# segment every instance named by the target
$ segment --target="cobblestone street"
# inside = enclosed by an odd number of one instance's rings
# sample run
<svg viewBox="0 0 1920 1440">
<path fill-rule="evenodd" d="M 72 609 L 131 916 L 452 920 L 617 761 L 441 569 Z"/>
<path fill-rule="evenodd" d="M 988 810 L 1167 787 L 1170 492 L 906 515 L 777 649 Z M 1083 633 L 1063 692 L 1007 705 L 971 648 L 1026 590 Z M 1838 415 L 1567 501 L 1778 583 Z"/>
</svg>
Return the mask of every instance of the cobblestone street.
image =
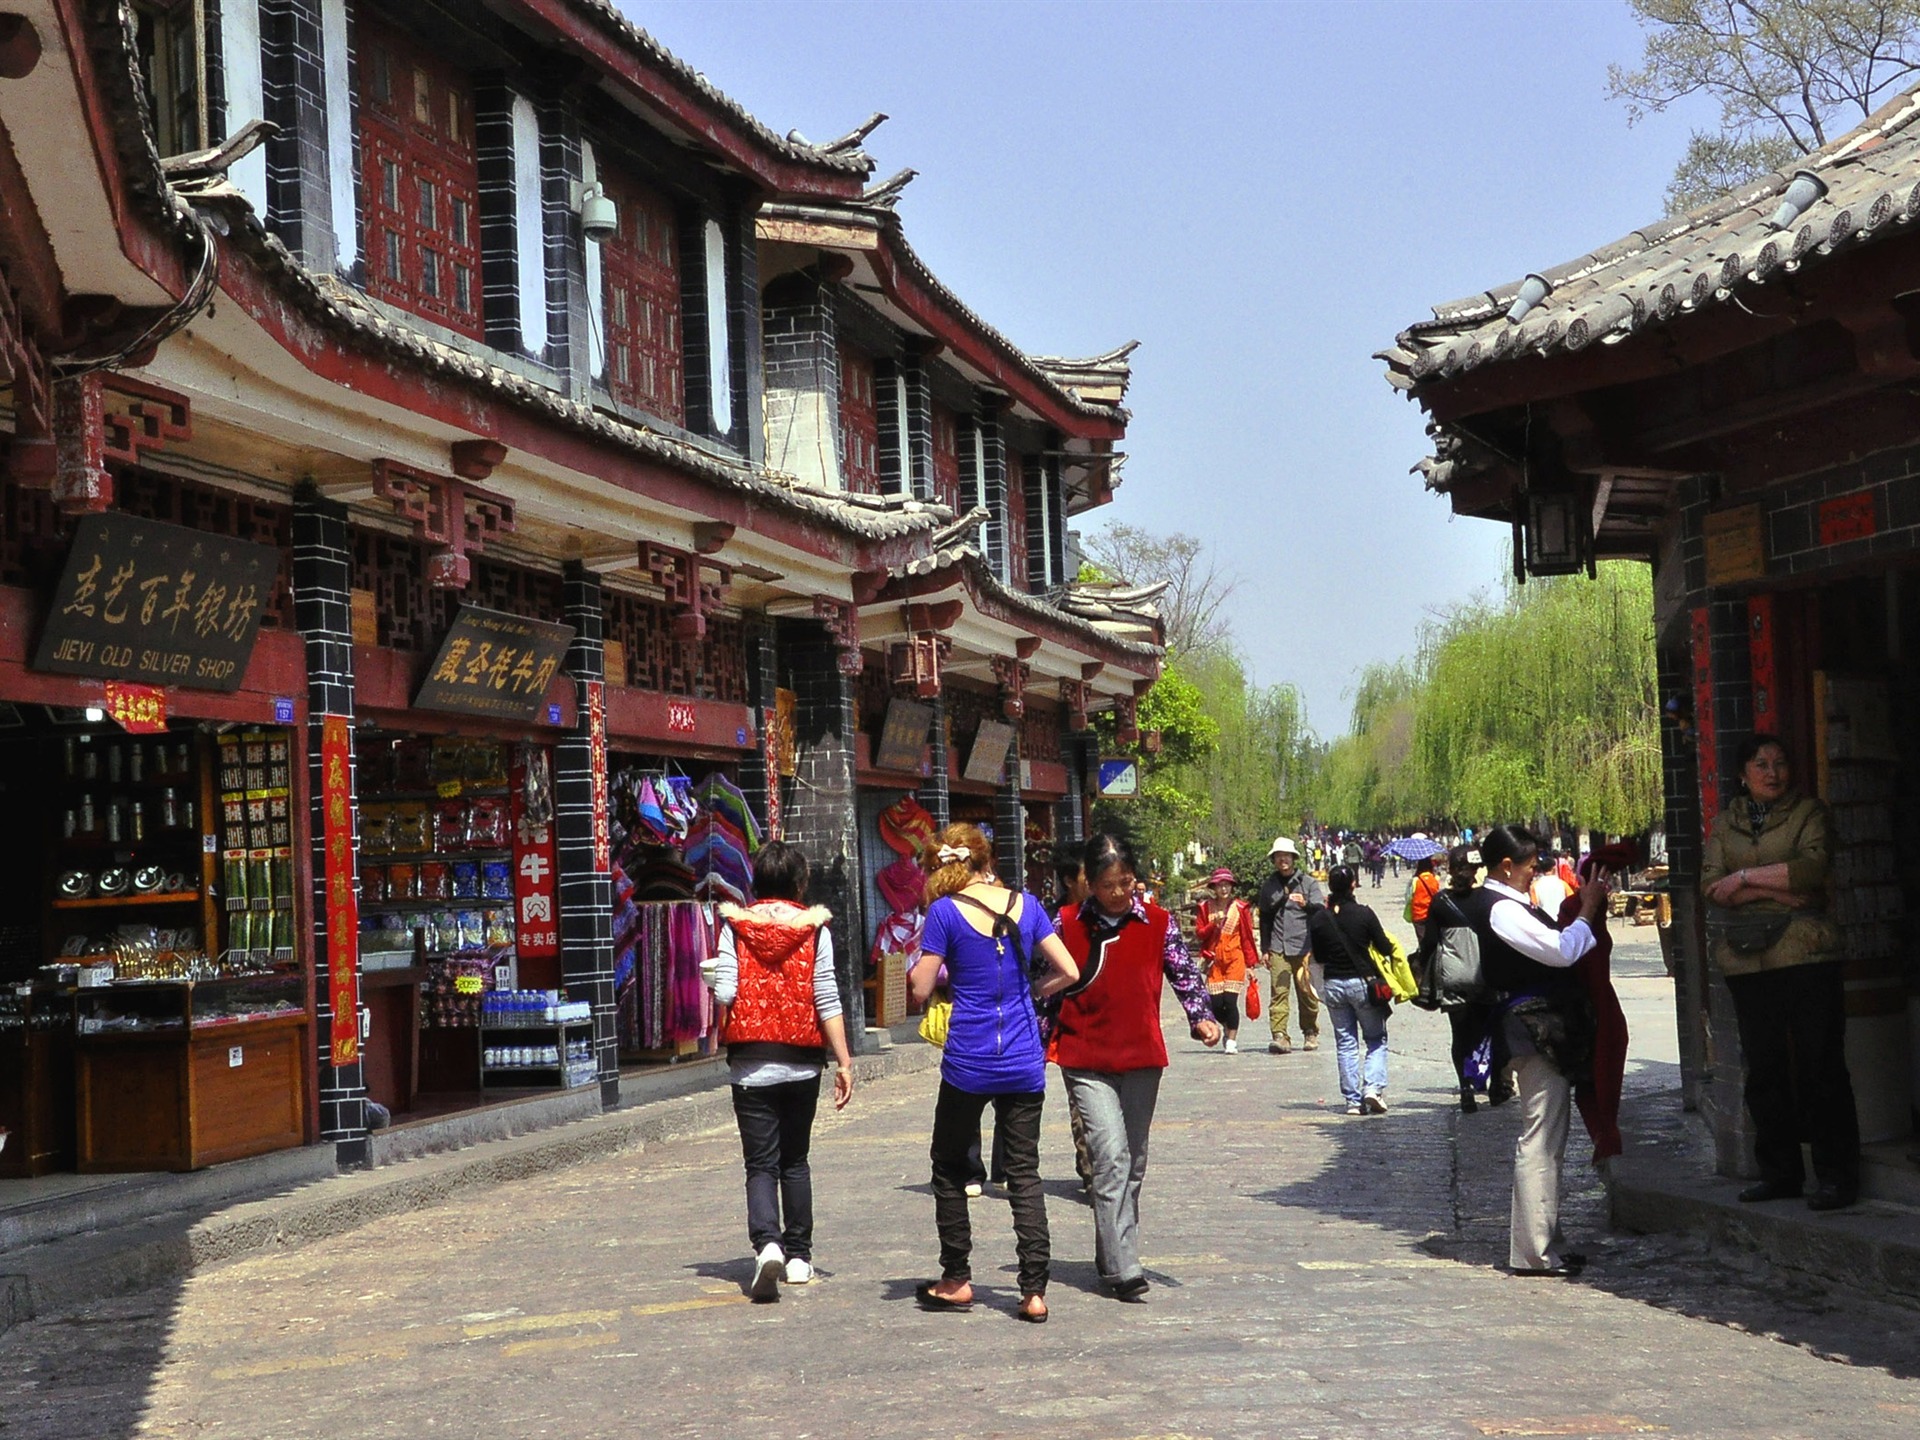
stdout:
<svg viewBox="0 0 1920 1440">
<path fill-rule="evenodd" d="M 935 1077 L 931 1072 L 874 1086 L 816 1131 L 819 1282 L 767 1308 L 749 1305 L 737 1141 L 724 1131 L 530 1179 L 307 1247 L 198 1274 L 182 1286 L 15 1328 L 0 1341 L 0 1436 L 21 1437 L 366 1435 L 520 1437 L 812 1435 L 1104 1437 L 1597 1435 L 1909 1437 L 1920 1427 L 1911 1313 L 1852 1303 L 1726 1260 L 1710 1262 L 1683 1241 L 1606 1237 L 1578 1126 L 1569 1156 L 1569 1229 L 1595 1257 L 1583 1282 L 1524 1281 L 1502 1274 L 1512 1109 L 1460 1116 L 1448 1090 L 1442 1021 L 1407 1009 L 1396 1014 L 1390 1114 L 1358 1120 L 1339 1112 L 1332 1048 L 1269 1058 L 1263 1020 L 1243 1031 L 1244 1053 L 1227 1058 L 1180 1039 L 1162 1099 L 1143 1219 L 1153 1290 L 1144 1306 L 1120 1305 L 1095 1293 L 1091 1219 L 1077 1197 L 1062 1100 L 1050 1096 L 1044 1154 L 1055 1254 L 1052 1324 L 1036 1331 L 1013 1324 L 1012 1242 L 1003 1201 L 977 1201 L 976 1278 L 984 1302 L 966 1316 L 920 1314 L 912 1285 L 936 1272 L 925 1154 Z M 1663 979 L 1652 945 L 1628 942 L 1615 959 L 1643 1055 L 1672 1048 L 1657 1019 Z M 1632 1082 L 1644 1091 L 1671 1081 L 1668 1063 L 1640 1060 Z"/>
</svg>

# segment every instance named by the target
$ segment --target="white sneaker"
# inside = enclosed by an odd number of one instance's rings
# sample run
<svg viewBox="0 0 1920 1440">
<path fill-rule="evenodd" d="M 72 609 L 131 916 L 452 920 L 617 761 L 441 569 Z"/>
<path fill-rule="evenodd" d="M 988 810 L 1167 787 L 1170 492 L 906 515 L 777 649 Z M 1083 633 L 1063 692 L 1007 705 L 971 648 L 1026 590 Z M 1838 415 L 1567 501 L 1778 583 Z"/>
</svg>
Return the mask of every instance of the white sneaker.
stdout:
<svg viewBox="0 0 1920 1440">
<path fill-rule="evenodd" d="M 1229 1054 L 1238 1054 L 1237 1040 L 1229 1039 L 1224 1042 L 1224 1053 Z"/>
<path fill-rule="evenodd" d="M 787 1285 L 807 1285 L 815 1279 L 815 1270 L 807 1259 L 796 1257 L 786 1260 L 784 1279 Z"/>
<path fill-rule="evenodd" d="M 755 1301 L 778 1300 L 778 1286 L 786 1264 L 786 1260 L 781 1246 L 770 1241 L 758 1254 L 750 1294 Z"/>
<path fill-rule="evenodd" d="M 1378 1115 L 1387 1113 L 1387 1106 L 1379 1092 L 1369 1092 L 1363 1095 L 1363 1107 L 1367 1113 Z"/>
</svg>

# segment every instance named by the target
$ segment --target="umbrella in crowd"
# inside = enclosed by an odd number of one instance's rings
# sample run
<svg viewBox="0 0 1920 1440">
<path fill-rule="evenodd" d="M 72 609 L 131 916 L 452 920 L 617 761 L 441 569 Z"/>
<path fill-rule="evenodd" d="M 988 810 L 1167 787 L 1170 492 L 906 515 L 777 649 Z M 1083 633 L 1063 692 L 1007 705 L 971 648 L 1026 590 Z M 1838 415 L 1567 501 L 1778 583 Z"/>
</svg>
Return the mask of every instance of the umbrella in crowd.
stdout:
<svg viewBox="0 0 1920 1440">
<path fill-rule="evenodd" d="M 1390 842 L 1385 848 L 1390 852 L 1413 863 L 1443 852 L 1448 848 L 1420 833 L 1410 837 L 1403 837 Z"/>
</svg>

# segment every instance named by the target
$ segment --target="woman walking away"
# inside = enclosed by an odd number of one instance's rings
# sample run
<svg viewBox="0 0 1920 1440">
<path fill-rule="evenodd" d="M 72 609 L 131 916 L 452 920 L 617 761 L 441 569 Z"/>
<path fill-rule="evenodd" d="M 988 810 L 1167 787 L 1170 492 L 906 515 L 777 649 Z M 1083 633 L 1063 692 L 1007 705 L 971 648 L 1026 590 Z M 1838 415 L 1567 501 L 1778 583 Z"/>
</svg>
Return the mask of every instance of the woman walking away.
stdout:
<svg viewBox="0 0 1920 1440">
<path fill-rule="evenodd" d="M 775 840 L 761 847 L 754 861 L 755 906 L 723 905 L 714 991 L 722 1011 L 719 1029 L 728 1051 L 732 1098 L 745 1162 L 749 1236 L 757 1256 L 751 1294 L 757 1302 L 777 1301 L 779 1283 L 807 1284 L 815 1277 L 811 1262 L 813 1221 L 809 1150 L 825 1052 L 834 1056 L 834 1108 L 844 1108 L 853 1094 L 853 1074 L 836 980 L 828 911 L 822 907 L 802 908 L 808 877 L 806 858 L 795 845 Z"/>
<path fill-rule="evenodd" d="M 1413 926 L 1418 944 L 1424 948 L 1428 921 L 1432 900 L 1442 890 L 1442 882 L 1435 868 L 1433 857 L 1427 856 L 1417 862 L 1410 888 L 1406 917 Z"/>
<path fill-rule="evenodd" d="M 1104 833 L 1087 844 L 1084 864 L 1092 895 L 1061 913 L 1061 938 L 1080 971 L 1080 980 L 1063 994 L 1049 1056 L 1061 1066 L 1068 1092 L 1083 1119 L 1091 1162 L 1096 1266 L 1101 1281 L 1118 1300 L 1137 1301 L 1149 1290 L 1138 1249 L 1139 1196 L 1147 1166 L 1149 1131 L 1168 1054 L 1159 1018 L 1164 976 L 1188 1017 L 1191 1035 L 1210 1047 L 1219 1041 L 1222 1029 L 1212 1016 L 1206 984 L 1168 911 L 1134 898 L 1136 859 L 1127 841 Z"/>
<path fill-rule="evenodd" d="M 1459 1085 L 1460 1109 L 1465 1113 L 1477 1113 L 1475 1080 L 1469 1062 L 1483 1041 L 1489 1044 L 1489 1061 L 1486 1091 L 1490 1105 L 1498 1106 L 1513 1097 L 1508 1073 L 1510 1060 L 1491 991 L 1469 996 L 1448 993 L 1430 980 L 1440 1007 L 1446 1012 L 1451 1031 L 1451 1057 Z M 1473 894 L 1482 860 L 1480 850 L 1468 845 L 1456 845 L 1448 852 L 1449 886 L 1431 901 L 1417 969 L 1430 977 L 1441 946 L 1449 942 L 1449 933 L 1472 930 L 1460 906 Z"/>
<path fill-rule="evenodd" d="M 1853 1205 L 1859 1190 L 1860 1143 L 1856 1109 L 1844 1052 L 1846 1025 L 1840 936 L 1826 914 L 1831 816 L 1822 802 L 1794 788 L 1789 760 L 1778 738 L 1757 733 L 1739 751 L 1743 790 L 1717 817 L 1702 857 L 1701 878 L 1706 894 L 1712 958 L 1726 976 L 1734 1004 L 1746 1073 L 1745 1100 L 1754 1120 L 1759 1182 L 1740 1192 L 1741 1201 L 1755 1203 L 1799 1196 L 1804 1186 L 1801 1134 L 1810 1140 L 1815 1185 L 1807 1206 L 1818 1211 Z"/>
<path fill-rule="evenodd" d="M 1340 1084 L 1348 1114 L 1385 1114 L 1384 1092 L 1388 1082 L 1387 1004 L 1372 999 L 1372 983 L 1379 973 L 1370 956 L 1374 949 L 1391 954 L 1392 946 L 1373 911 L 1353 897 L 1357 878 L 1354 870 L 1342 864 L 1329 872 L 1327 905 L 1310 909 L 1309 926 L 1314 957 L 1322 966 L 1324 979 L 1323 1002 L 1334 1030 Z"/>
<path fill-rule="evenodd" d="M 926 853 L 928 911 L 920 958 L 909 975 L 910 992 L 918 1002 L 929 996 L 944 963 L 953 1000 L 930 1150 L 943 1278 L 921 1286 L 916 1294 L 924 1309 L 963 1310 L 971 1307 L 971 1230 L 966 1187 L 970 1177 L 969 1147 L 978 1147 L 983 1110 L 994 1106 L 996 1134 L 1004 1133 L 1008 1191 L 1016 1240 L 1022 1298 L 1017 1318 L 1044 1323 L 1050 1259 L 1047 1218 L 1039 1170 L 1039 1139 L 1046 1065 L 1034 1000 L 1067 988 L 1080 974 L 1035 895 L 1004 890 L 994 874 L 992 850 L 978 827 L 957 823 L 943 829 Z M 1045 973 L 1036 983 L 1031 966 L 1036 955 Z"/>
<path fill-rule="evenodd" d="M 1248 985 L 1248 967 L 1257 955 L 1250 905 L 1234 895 L 1235 878 L 1231 870 L 1223 867 L 1213 872 L 1209 880 L 1214 896 L 1201 902 L 1196 919 L 1196 936 L 1208 966 L 1207 987 L 1212 999 L 1212 1013 L 1225 1032 L 1224 1054 L 1237 1054 L 1237 1032 L 1240 1020 L 1240 1003 Z"/>
<path fill-rule="evenodd" d="M 1539 855 L 1539 843 L 1524 829 L 1496 825 L 1479 844 L 1487 869 L 1486 882 L 1458 906 L 1478 938 L 1483 973 L 1490 988 L 1503 993 L 1501 1026 L 1511 1054 L 1523 1115 L 1516 1147 L 1510 1223 L 1510 1267 L 1516 1275 L 1576 1275 L 1585 1265 L 1585 1256 L 1566 1250 L 1559 1222 L 1561 1170 L 1571 1111 L 1571 1079 L 1583 1075 L 1591 1062 L 1593 1021 L 1572 966 L 1595 945 L 1592 927 L 1607 898 L 1605 882 L 1595 879 L 1580 887 L 1578 915 L 1562 930 L 1526 899 Z"/>
</svg>

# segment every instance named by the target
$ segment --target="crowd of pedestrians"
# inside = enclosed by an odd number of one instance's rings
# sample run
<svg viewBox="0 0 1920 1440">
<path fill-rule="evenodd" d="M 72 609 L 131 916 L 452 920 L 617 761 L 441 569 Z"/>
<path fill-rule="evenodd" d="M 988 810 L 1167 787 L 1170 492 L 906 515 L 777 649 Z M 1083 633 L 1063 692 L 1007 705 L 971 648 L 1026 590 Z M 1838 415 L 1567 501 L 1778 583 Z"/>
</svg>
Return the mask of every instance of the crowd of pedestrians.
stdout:
<svg viewBox="0 0 1920 1440">
<path fill-rule="evenodd" d="M 1153 1116 L 1169 1057 L 1160 1019 L 1163 991 L 1170 988 L 1196 1041 L 1231 1054 L 1263 972 L 1269 983 L 1269 1055 L 1291 1054 L 1294 1015 L 1304 1050 L 1317 1049 L 1323 1016 L 1332 1029 L 1340 1094 L 1352 1117 L 1388 1112 L 1388 1016 L 1402 999 L 1446 1014 L 1462 1111 L 1518 1100 L 1508 1267 L 1519 1276 L 1578 1275 L 1586 1261 L 1560 1231 L 1561 1169 L 1576 1101 L 1599 1166 L 1620 1152 L 1619 1105 L 1628 1034 L 1609 975 L 1608 879 L 1634 862 L 1632 846 L 1607 846 L 1574 860 L 1521 827 L 1501 826 L 1451 848 L 1320 831 L 1273 841 L 1269 871 L 1247 895 L 1231 870 L 1215 870 L 1192 918 L 1193 952 L 1177 916 L 1149 891 L 1127 839 L 1104 833 L 1057 866 L 1058 910 L 1000 883 L 985 833 L 956 823 L 926 846 L 924 931 L 907 980 L 915 1004 L 944 1007 L 929 1035 L 945 1046 L 928 1147 L 940 1274 L 916 1291 L 923 1309 L 971 1309 L 972 1200 L 981 1194 L 981 1120 L 993 1110 L 995 1183 L 1004 1184 L 1018 1253 L 1019 1319 L 1044 1323 L 1051 1254 L 1039 1145 L 1048 1064 L 1059 1067 L 1071 1110 L 1077 1167 L 1091 1209 L 1098 1280 L 1113 1298 L 1138 1303 L 1151 1288 L 1140 1258 L 1141 1203 Z M 1717 827 L 1705 864 L 1710 926 L 1734 986 L 1764 1178 L 1740 1197 L 1755 1203 L 1802 1193 L 1796 1114 L 1813 1101 L 1826 1121 L 1813 1146 L 1815 1209 L 1850 1204 L 1857 1193 L 1858 1141 L 1835 1016 L 1842 1016 L 1829 930 L 1809 898 L 1825 884 L 1825 810 L 1793 790 L 1779 744 L 1762 736 L 1743 759 L 1744 808 Z M 810 1139 L 823 1063 L 832 1058 L 834 1105 L 847 1105 L 854 1087 L 825 911 L 805 907 L 807 867 L 797 847 L 772 841 L 755 857 L 756 906 L 725 907 L 715 984 L 744 1158 L 755 1299 L 813 1279 Z M 1360 890 L 1402 857 L 1409 867 L 1404 914 L 1419 942 L 1411 964 Z"/>
</svg>

